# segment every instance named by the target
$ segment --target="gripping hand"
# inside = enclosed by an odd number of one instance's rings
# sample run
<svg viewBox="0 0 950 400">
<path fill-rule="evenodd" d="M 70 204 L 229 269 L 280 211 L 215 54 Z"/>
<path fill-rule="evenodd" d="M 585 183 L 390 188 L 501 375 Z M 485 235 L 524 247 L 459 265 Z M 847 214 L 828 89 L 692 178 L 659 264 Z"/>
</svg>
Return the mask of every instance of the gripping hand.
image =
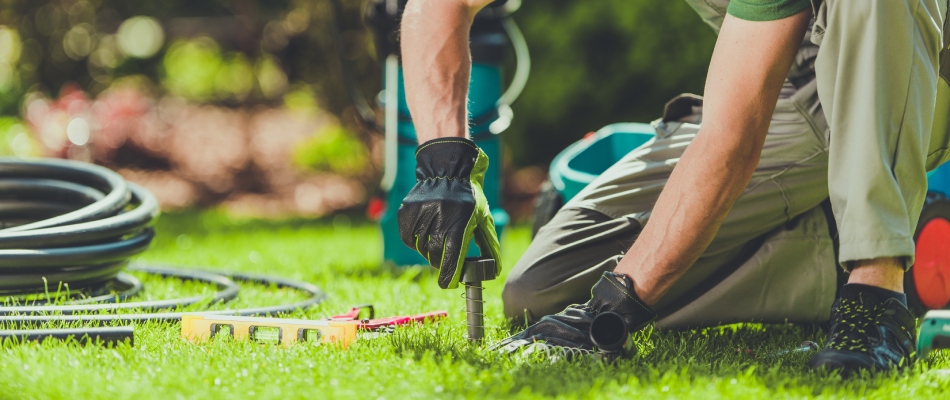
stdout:
<svg viewBox="0 0 950 400">
<path fill-rule="evenodd" d="M 464 260 L 473 237 L 481 252 L 482 257 L 489 257 L 499 261 L 500 251 L 494 224 L 483 189 L 484 176 L 488 167 L 488 159 L 485 153 L 470 140 L 462 138 L 440 138 L 423 143 L 416 151 L 417 166 L 416 171 L 417 182 L 405 198 L 398 212 L 400 235 L 403 242 L 420 253 L 433 267 L 440 270 L 438 283 L 442 289 L 452 289 L 458 286 Z"/>
<path fill-rule="evenodd" d="M 529 348 L 549 350 L 556 350 L 569 356 L 577 354 L 592 354 L 598 350 L 591 338 L 591 325 L 598 314 L 611 312 L 620 316 L 626 332 L 634 332 L 642 328 L 655 319 L 656 315 L 651 308 L 642 302 L 632 289 L 633 285 L 628 276 L 605 272 L 592 289 L 592 298 L 587 303 L 570 305 L 562 312 L 544 317 L 538 322 L 524 330 L 492 346 L 492 348 L 508 353 L 512 353 Z"/>
</svg>

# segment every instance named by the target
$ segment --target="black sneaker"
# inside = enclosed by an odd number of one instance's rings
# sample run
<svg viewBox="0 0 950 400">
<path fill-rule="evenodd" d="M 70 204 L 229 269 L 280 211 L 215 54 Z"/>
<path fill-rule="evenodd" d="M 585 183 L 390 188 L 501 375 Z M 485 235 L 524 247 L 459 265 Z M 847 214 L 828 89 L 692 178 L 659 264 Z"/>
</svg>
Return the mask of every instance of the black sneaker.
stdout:
<svg viewBox="0 0 950 400">
<path fill-rule="evenodd" d="M 915 331 L 916 321 L 906 306 L 894 297 L 881 301 L 866 293 L 862 293 L 857 300 L 843 298 L 839 298 L 833 306 L 829 338 L 825 348 L 809 360 L 808 365 L 816 369 L 835 369 L 846 375 L 863 370 L 874 371 L 881 371 L 909 366 L 915 357 Z"/>
</svg>

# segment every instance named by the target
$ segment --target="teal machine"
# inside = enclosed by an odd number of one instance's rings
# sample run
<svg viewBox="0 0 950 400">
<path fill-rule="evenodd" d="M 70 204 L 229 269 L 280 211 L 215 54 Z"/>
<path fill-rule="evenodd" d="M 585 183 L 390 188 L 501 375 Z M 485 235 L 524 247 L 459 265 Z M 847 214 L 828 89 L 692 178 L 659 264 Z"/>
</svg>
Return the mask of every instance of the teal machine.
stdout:
<svg viewBox="0 0 950 400">
<path fill-rule="evenodd" d="M 502 166 L 502 145 L 500 135 L 510 124 L 512 113 L 509 106 L 520 93 L 526 83 L 529 66 L 527 47 L 520 32 L 509 16 L 521 1 L 501 0 L 483 9 L 475 18 L 470 35 L 473 62 L 469 92 L 470 125 L 472 138 L 488 155 L 490 162 L 486 176 L 484 189 L 499 237 L 510 219 L 501 206 Z M 399 22 L 406 0 L 371 0 L 366 9 L 366 19 L 374 32 L 378 54 L 383 63 L 383 90 L 376 101 L 384 108 L 385 164 L 381 188 L 385 195 L 384 210 L 380 219 L 384 248 L 384 261 L 401 266 L 427 264 L 426 260 L 403 244 L 399 236 L 397 216 L 399 205 L 415 183 L 415 150 L 418 145 L 415 131 L 405 98 L 399 50 L 398 33 Z M 517 60 L 517 69 L 507 90 L 503 90 L 502 68 L 510 46 L 513 47 Z M 468 256 L 478 256 L 478 247 L 472 244 Z"/>
</svg>

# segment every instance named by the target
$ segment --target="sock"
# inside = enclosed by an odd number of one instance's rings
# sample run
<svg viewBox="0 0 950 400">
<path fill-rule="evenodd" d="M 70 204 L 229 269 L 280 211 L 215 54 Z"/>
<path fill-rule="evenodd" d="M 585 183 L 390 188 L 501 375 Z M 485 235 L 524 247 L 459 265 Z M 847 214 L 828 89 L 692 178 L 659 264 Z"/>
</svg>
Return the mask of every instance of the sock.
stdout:
<svg viewBox="0 0 950 400">
<path fill-rule="evenodd" d="M 873 299 L 873 303 L 880 303 L 892 298 L 896 299 L 907 307 L 907 298 L 906 294 L 868 285 L 860 284 L 846 284 L 841 287 L 839 297 L 854 300 L 860 300 L 863 293 L 865 300 Z"/>
</svg>

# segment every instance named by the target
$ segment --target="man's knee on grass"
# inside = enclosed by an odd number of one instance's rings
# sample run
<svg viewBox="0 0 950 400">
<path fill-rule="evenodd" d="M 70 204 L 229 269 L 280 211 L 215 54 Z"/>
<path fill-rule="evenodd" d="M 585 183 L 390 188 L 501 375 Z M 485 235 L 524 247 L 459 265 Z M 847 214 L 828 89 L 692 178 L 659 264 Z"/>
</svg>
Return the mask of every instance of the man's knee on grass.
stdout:
<svg viewBox="0 0 950 400">
<path fill-rule="evenodd" d="M 512 323 L 512 328 L 520 328 L 537 321 L 535 315 L 539 315 L 536 311 L 538 301 L 536 294 L 538 288 L 530 284 L 530 280 L 526 279 L 523 275 L 516 279 L 508 279 L 505 283 L 502 293 L 503 305 L 505 315 Z"/>
</svg>

